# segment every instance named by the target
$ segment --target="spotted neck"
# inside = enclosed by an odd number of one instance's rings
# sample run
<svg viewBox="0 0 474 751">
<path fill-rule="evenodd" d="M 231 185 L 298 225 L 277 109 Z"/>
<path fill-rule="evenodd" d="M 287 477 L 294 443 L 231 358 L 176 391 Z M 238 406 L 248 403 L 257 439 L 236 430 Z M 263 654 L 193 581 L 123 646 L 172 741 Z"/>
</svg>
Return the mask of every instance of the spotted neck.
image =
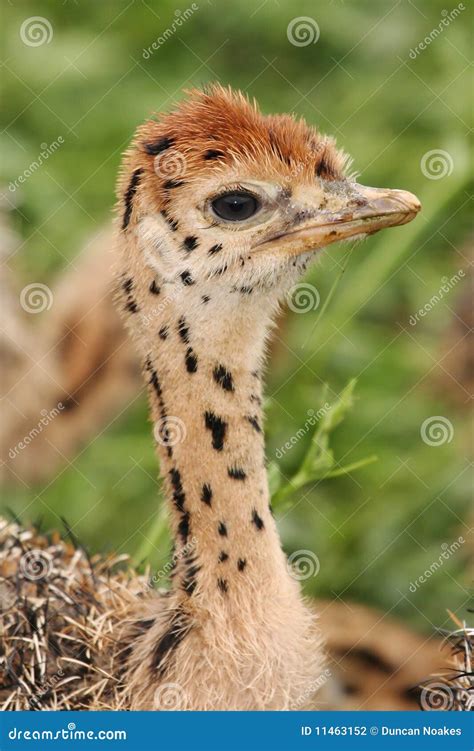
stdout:
<svg viewBox="0 0 474 751">
<path fill-rule="evenodd" d="M 220 597 L 232 595 L 232 590 L 240 595 L 246 589 L 254 595 L 256 580 L 266 581 L 268 595 L 268 582 L 274 578 L 276 586 L 282 574 L 283 561 L 276 529 L 269 507 L 269 493 L 265 467 L 260 369 L 263 351 L 264 331 L 256 332 L 248 340 L 235 319 L 232 324 L 221 320 L 221 332 L 215 325 L 212 337 L 197 315 L 191 321 L 176 305 L 150 348 L 146 364 L 146 374 L 150 389 L 153 420 L 161 471 L 166 483 L 175 543 L 175 567 L 174 588 L 208 604 L 210 592 Z M 207 303 L 206 317 L 213 304 L 212 297 Z"/>
<path fill-rule="evenodd" d="M 162 279 L 152 271 L 137 267 L 122 278 L 122 288 L 130 325 L 137 332 L 145 361 L 145 375 L 149 390 L 154 432 L 168 503 L 175 546 L 173 584 L 175 595 L 193 599 L 193 606 L 209 609 L 224 599 L 234 598 L 240 607 L 244 598 L 250 603 L 257 593 L 261 598 L 273 597 L 287 584 L 292 591 L 295 583 L 290 581 L 275 524 L 269 507 L 269 493 L 265 465 L 262 413 L 261 371 L 270 316 L 259 303 L 249 299 L 243 304 L 241 298 L 223 300 L 215 296 L 216 288 L 210 282 L 189 287 L 184 295 L 182 279 Z"/>
</svg>

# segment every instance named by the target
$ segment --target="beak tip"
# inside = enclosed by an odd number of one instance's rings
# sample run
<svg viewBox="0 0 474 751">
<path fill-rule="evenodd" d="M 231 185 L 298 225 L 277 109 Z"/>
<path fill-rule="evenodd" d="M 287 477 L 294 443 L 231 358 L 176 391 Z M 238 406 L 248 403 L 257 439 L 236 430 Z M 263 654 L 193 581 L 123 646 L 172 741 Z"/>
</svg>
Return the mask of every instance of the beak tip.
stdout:
<svg viewBox="0 0 474 751">
<path fill-rule="evenodd" d="M 396 190 L 398 191 L 393 191 L 395 199 L 403 205 L 406 209 L 408 213 L 412 213 L 416 215 L 422 208 L 421 203 L 417 196 L 412 193 L 408 191 L 400 190 Z"/>
</svg>

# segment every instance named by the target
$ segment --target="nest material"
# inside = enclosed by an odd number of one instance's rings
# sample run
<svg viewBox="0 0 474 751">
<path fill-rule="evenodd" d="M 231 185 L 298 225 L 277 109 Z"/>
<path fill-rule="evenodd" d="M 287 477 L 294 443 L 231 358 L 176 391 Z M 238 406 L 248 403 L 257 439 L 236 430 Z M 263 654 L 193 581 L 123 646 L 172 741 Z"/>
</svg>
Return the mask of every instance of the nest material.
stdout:
<svg viewBox="0 0 474 751">
<path fill-rule="evenodd" d="M 121 676 L 132 641 L 136 636 L 137 602 L 158 594 L 150 588 L 148 573 L 140 576 L 128 566 L 128 556 L 89 556 L 69 533 L 70 543 L 56 533 L 45 535 L 0 519 L 0 710 L 126 709 L 121 699 Z M 434 675 L 442 660 L 438 640 L 427 641 L 370 609 L 359 605 L 346 605 L 319 601 L 320 623 L 326 636 L 329 655 L 338 666 L 330 669 L 338 687 L 336 699 L 330 698 L 329 709 L 417 709 L 420 691 L 407 690 L 418 684 L 423 675 L 432 674 L 432 678 L 421 686 L 421 705 L 423 709 L 473 709 L 473 683 L 472 662 L 474 630 L 461 627 L 445 640 L 451 647 L 450 670 Z M 351 693 L 345 698 L 344 684 L 350 683 Z"/>
<path fill-rule="evenodd" d="M 450 669 L 436 674 L 422 684 L 421 689 L 420 705 L 423 710 L 468 711 L 474 711 L 474 628 L 469 628 L 466 623 L 462 623 L 451 613 L 451 618 L 458 627 L 456 630 L 446 634 L 444 645 L 450 653 L 453 665 Z"/>
<path fill-rule="evenodd" d="M 47 537 L 0 519 L 0 710 L 47 709 L 116 709 L 119 705 L 118 692 L 124 644 L 119 642 L 120 627 L 127 621 L 129 606 L 147 590 L 146 579 L 122 569 L 127 556 L 89 557 L 85 551 L 72 543 L 66 542 L 56 533 Z"/>
</svg>

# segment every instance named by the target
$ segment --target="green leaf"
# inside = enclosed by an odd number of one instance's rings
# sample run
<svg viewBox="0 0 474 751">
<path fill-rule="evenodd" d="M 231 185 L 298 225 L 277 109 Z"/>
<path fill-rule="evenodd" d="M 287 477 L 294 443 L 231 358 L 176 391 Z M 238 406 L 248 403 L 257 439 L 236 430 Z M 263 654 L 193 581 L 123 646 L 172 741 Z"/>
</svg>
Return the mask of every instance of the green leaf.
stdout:
<svg viewBox="0 0 474 751">
<path fill-rule="evenodd" d="M 330 406 L 326 400 L 320 409 L 315 413 L 316 425 L 309 447 L 299 468 L 294 475 L 282 485 L 282 475 L 276 462 L 272 462 L 269 467 L 269 482 L 273 508 L 280 512 L 291 505 L 291 497 L 297 491 L 309 484 L 339 476 L 355 471 L 375 461 L 375 456 L 367 457 L 345 466 L 338 466 L 333 451 L 330 446 L 330 438 L 332 433 L 343 421 L 351 410 L 354 404 L 354 392 L 356 380 L 352 379 L 342 391 L 336 400 Z"/>
</svg>

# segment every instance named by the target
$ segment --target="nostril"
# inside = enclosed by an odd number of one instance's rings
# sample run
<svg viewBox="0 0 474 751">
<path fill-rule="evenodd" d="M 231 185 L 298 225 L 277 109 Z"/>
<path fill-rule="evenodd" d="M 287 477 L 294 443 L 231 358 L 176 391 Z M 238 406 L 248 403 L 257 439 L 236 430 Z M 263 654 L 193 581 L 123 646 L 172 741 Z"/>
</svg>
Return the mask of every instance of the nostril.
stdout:
<svg viewBox="0 0 474 751">
<path fill-rule="evenodd" d="M 300 223 L 304 221 L 312 216 L 311 212 L 307 210 L 300 210 L 295 213 L 293 217 L 294 221 L 296 224 Z"/>
</svg>

